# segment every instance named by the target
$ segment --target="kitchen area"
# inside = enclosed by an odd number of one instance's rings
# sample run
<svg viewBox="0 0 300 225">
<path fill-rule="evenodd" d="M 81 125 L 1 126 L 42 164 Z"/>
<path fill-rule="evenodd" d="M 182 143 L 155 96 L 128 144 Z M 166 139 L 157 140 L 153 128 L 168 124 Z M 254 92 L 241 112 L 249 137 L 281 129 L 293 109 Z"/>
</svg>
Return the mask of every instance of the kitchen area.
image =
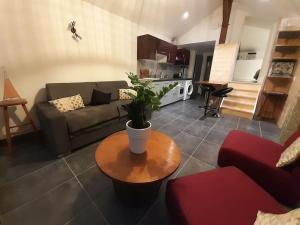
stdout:
<svg viewBox="0 0 300 225">
<path fill-rule="evenodd" d="M 189 49 L 181 48 L 175 45 L 148 34 L 144 35 L 138 36 L 137 41 L 137 48 L 138 72 L 140 79 L 153 81 L 153 87 L 155 91 L 159 91 L 163 87 L 176 82 L 179 84 L 176 87 L 165 95 L 161 100 L 161 106 L 167 105 L 177 101 L 189 99 L 193 91 L 192 76 L 189 76 L 189 68 L 191 55 Z"/>
</svg>

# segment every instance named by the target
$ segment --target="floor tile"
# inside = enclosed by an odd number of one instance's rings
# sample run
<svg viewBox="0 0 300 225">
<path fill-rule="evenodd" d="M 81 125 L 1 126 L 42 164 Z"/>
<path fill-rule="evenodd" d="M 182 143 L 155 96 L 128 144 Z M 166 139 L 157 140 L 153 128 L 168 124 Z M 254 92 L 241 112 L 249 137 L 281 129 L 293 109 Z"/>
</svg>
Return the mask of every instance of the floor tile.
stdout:
<svg viewBox="0 0 300 225">
<path fill-rule="evenodd" d="M 90 203 L 85 193 L 80 187 L 78 183 L 75 178 L 74 178 L 64 183 L 55 189 L 47 193 L 41 198 L 35 201 L 31 202 L 8 213 L 3 215 L 4 224 L 9 225 L 17 225 L 21 224 L 36 225 L 56 225 L 65 224 L 77 215 L 84 208 Z"/>
<path fill-rule="evenodd" d="M 212 143 L 209 143 L 205 141 L 203 142 L 202 142 L 193 155 L 196 158 L 211 165 L 216 166 L 217 166 L 217 164 L 218 154 L 220 149 L 220 145 Z"/>
<path fill-rule="evenodd" d="M 199 160 L 195 158 L 191 157 L 185 164 L 182 169 L 179 173 L 177 177 L 180 177 L 190 175 L 197 173 L 206 171 L 210 170 L 215 169 L 215 167 Z"/>
<path fill-rule="evenodd" d="M 204 125 L 200 125 L 197 123 L 192 123 L 191 125 L 184 129 L 184 133 L 185 132 L 196 137 L 202 138 L 206 137 L 206 136 L 208 133 L 210 129 L 210 127 Z"/>
<path fill-rule="evenodd" d="M 171 225 L 171 223 L 169 221 L 167 210 L 164 197 L 156 202 L 155 203 L 143 218 L 140 222 L 139 225 Z"/>
<path fill-rule="evenodd" d="M 240 130 L 259 136 L 261 136 L 259 124 L 259 121 L 246 119 L 245 118 L 241 118 L 238 125 L 238 130 Z"/>
<path fill-rule="evenodd" d="M 183 152 L 189 155 L 190 154 L 195 150 L 198 145 L 202 140 L 201 138 L 195 137 L 185 133 L 180 133 L 179 135 L 175 137 L 175 141 L 181 150 Z"/>
<path fill-rule="evenodd" d="M 1 170 L 0 174 L 1 178 L 0 182 L 0 186 L 5 183 L 12 181 L 24 175 L 32 172 L 36 170 L 52 163 L 57 159 L 48 149 L 42 147 L 36 143 L 35 144 L 36 140 L 32 140 L 31 144 L 27 143 L 26 145 L 18 145 L 18 147 L 14 148 L 15 152 L 13 156 L 0 155 L 1 166 Z"/>
<path fill-rule="evenodd" d="M 101 197 L 103 192 L 104 192 L 108 189 L 112 189 L 113 188 L 111 179 L 102 173 L 98 167 L 99 166 L 93 166 L 93 167 L 89 169 L 85 172 L 79 175 L 78 178 L 81 183 L 86 191 L 87 191 L 92 199 L 96 198 Z"/>
<path fill-rule="evenodd" d="M 65 158 L 69 165 L 72 169 L 75 174 L 78 174 L 84 171 L 90 167 L 96 164 L 95 159 L 95 152 L 100 142 L 97 142 L 77 151 Z"/>
<path fill-rule="evenodd" d="M 180 127 L 172 125 L 173 124 L 168 124 L 170 125 L 164 126 L 159 128 L 158 131 L 162 132 L 174 138 L 176 136 L 180 133 L 182 129 Z"/>
<path fill-rule="evenodd" d="M 275 131 L 273 132 L 262 131 L 262 137 L 275 142 L 280 143 L 280 133 Z"/>
<path fill-rule="evenodd" d="M 180 119 L 189 123 L 191 123 L 195 121 L 196 119 L 193 118 L 186 115 L 181 114 L 181 115 L 176 118 L 179 119 Z"/>
<path fill-rule="evenodd" d="M 279 133 L 280 131 L 280 130 L 276 124 L 274 123 L 273 123 L 266 121 L 260 121 L 259 124 L 260 122 L 260 126 L 262 130 L 263 131 L 264 131 L 268 133 L 270 133 L 274 132 Z"/>
<path fill-rule="evenodd" d="M 173 121 L 172 122 L 171 124 L 180 128 L 183 129 L 190 125 L 192 122 L 186 121 L 181 119 L 177 119 Z"/>
<path fill-rule="evenodd" d="M 208 135 L 205 140 L 211 143 L 220 144 L 218 145 L 222 144 L 229 131 L 225 130 L 221 130 L 216 128 L 217 129 L 213 128 L 215 129 L 212 129 Z"/>
<path fill-rule="evenodd" d="M 35 199 L 39 197 L 44 193 L 72 177 L 72 174 L 62 159 L 56 162 L 46 166 L 28 175 L 22 177 L 12 182 L 6 184 L 0 188 L 0 200 L 1 198 L 0 206 L 0 210 L 1 214 L 5 213 L 31 200 Z"/>
<path fill-rule="evenodd" d="M 104 190 L 101 194 L 95 201 L 99 209 L 100 209 L 104 216 L 111 225 L 131 225 L 138 224 L 138 223 L 149 209 L 151 206 L 151 204 L 131 204 L 125 203 L 119 200 L 115 194 L 114 190 L 115 189 L 112 188 Z"/>
<path fill-rule="evenodd" d="M 96 206 L 91 203 L 88 206 L 83 209 L 73 218 L 68 222 L 64 225 L 108 225 L 108 224 L 102 214 L 96 207 Z"/>
</svg>

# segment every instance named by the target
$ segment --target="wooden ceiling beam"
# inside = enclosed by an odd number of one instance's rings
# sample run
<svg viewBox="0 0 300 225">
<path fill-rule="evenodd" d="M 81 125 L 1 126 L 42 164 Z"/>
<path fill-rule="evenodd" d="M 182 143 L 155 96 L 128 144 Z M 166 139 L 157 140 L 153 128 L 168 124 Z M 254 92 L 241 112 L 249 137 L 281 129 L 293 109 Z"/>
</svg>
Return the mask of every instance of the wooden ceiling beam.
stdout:
<svg viewBox="0 0 300 225">
<path fill-rule="evenodd" d="M 223 0 L 223 17 L 221 31 L 219 40 L 219 44 L 223 44 L 225 43 L 228 29 L 230 16 L 231 12 L 232 4 L 233 0 Z"/>
</svg>

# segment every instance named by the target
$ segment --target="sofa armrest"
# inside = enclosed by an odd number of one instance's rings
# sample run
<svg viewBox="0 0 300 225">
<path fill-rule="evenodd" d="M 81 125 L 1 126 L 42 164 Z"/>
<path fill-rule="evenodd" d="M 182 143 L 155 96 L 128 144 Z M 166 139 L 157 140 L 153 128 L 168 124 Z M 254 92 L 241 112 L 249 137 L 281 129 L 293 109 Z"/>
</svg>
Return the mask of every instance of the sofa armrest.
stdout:
<svg viewBox="0 0 300 225">
<path fill-rule="evenodd" d="M 38 103 L 36 107 L 37 114 L 41 127 L 46 138 L 47 143 L 47 147 L 51 149 L 55 153 L 57 157 L 60 157 L 67 154 L 71 152 L 71 146 L 69 137 L 68 132 L 67 123 L 63 113 L 59 112 L 56 108 L 48 103 Z"/>
</svg>

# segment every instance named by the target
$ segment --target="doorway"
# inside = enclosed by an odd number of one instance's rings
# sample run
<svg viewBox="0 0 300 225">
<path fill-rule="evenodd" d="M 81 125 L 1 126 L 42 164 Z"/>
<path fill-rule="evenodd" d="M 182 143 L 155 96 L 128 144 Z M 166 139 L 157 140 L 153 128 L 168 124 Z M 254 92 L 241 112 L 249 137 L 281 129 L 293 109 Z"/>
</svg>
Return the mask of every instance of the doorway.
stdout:
<svg viewBox="0 0 300 225">
<path fill-rule="evenodd" d="M 208 81 L 210 76 L 211 69 L 213 57 L 212 55 L 208 56 L 207 55 L 207 59 L 206 63 L 204 76 L 203 80 L 206 81 Z"/>
</svg>

